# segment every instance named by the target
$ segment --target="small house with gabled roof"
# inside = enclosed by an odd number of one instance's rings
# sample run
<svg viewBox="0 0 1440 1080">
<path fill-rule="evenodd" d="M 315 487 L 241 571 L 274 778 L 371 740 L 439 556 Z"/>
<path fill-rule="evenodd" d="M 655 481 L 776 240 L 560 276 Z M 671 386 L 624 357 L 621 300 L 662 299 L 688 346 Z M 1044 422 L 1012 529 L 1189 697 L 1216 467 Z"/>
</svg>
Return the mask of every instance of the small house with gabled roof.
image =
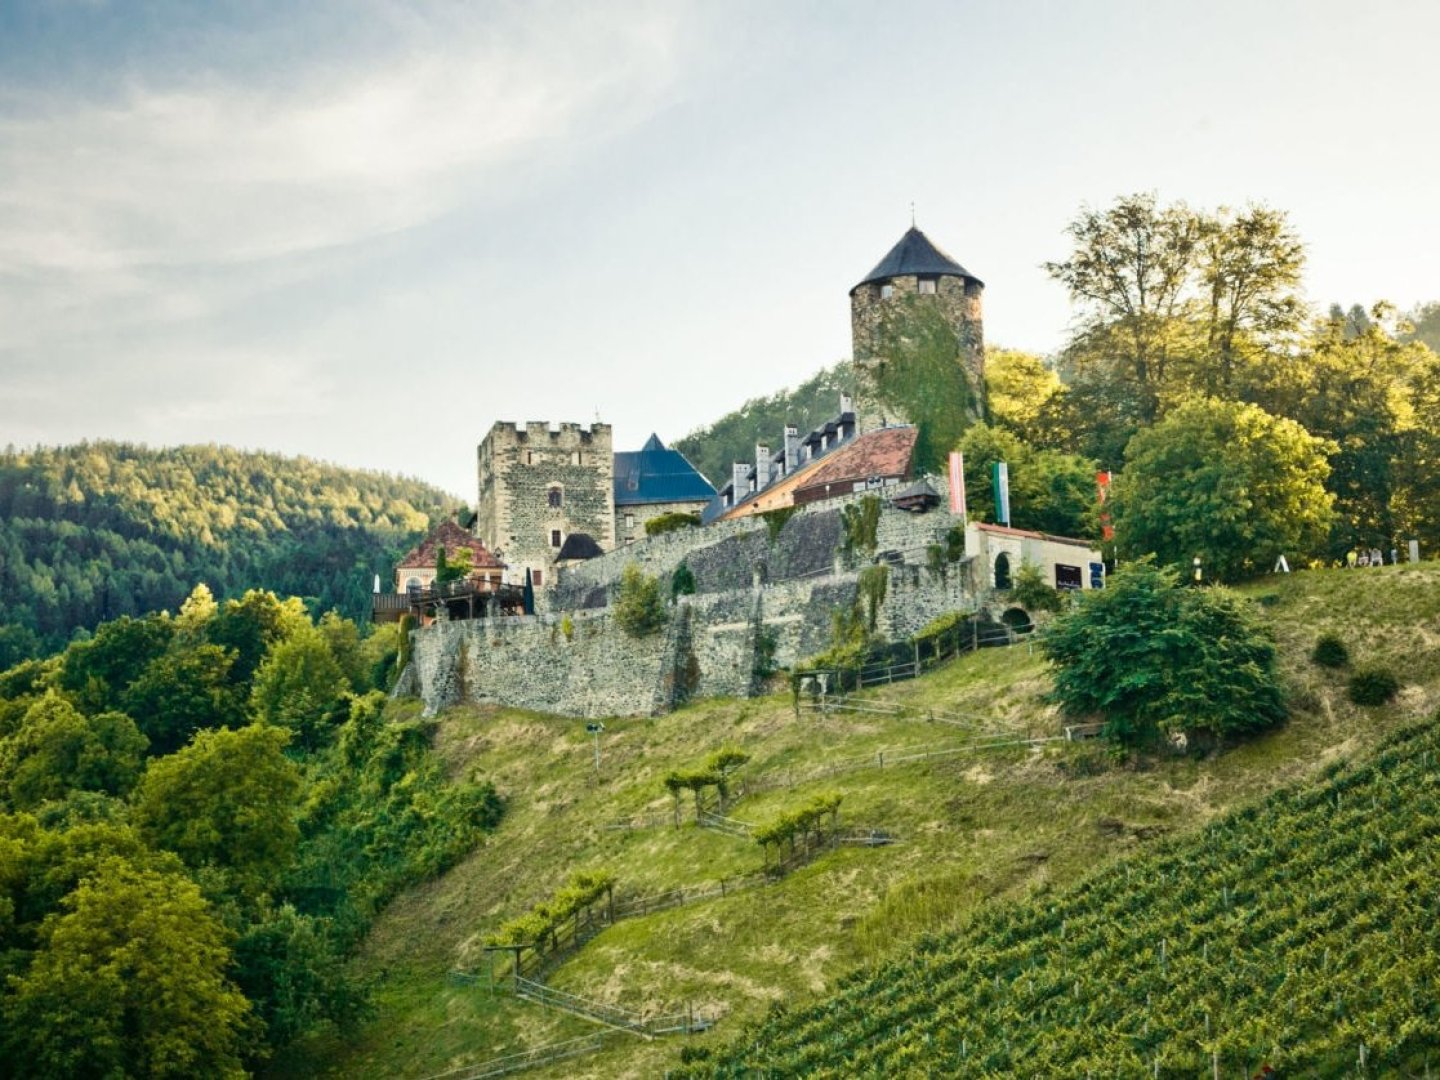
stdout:
<svg viewBox="0 0 1440 1080">
<path fill-rule="evenodd" d="M 482 541 L 452 519 L 440 524 L 402 558 L 395 568 L 395 592 L 400 593 L 413 589 L 429 588 L 436 576 L 439 552 L 444 549 L 447 563 L 453 566 L 468 555 L 471 569 L 470 581 L 480 588 L 499 588 L 505 567 L 485 546 Z"/>
</svg>

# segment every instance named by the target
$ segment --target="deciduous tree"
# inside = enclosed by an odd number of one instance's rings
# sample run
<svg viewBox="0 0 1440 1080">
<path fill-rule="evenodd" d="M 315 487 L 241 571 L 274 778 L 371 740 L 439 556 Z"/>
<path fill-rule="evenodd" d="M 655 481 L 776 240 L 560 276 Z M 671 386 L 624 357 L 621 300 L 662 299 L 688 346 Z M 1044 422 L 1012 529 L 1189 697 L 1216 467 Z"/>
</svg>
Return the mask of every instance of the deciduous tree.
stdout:
<svg viewBox="0 0 1440 1080">
<path fill-rule="evenodd" d="M 133 816 L 139 830 L 149 843 L 177 854 L 192 870 L 217 870 L 236 893 L 253 897 L 264 893 L 293 858 L 298 837 L 295 815 L 302 784 L 300 773 L 282 752 L 291 735 L 282 728 L 253 725 L 240 729 L 201 732 L 187 748 L 151 763 L 135 793 Z"/>
<path fill-rule="evenodd" d="M 1129 565 L 1111 577 L 1106 589 L 1083 592 L 1075 609 L 1058 617 L 1042 640 L 1042 649 L 1055 668 L 1055 694 L 1067 713 L 1078 718 L 1099 717 L 1105 721 L 1107 734 L 1123 742 L 1140 742 L 1160 732 L 1206 731 L 1220 736 L 1258 730 L 1281 721 L 1286 710 L 1274 670 L 1274 645 L 1250 612 L 1249 602 L 1222 588 L 1200 589 L 1181 586 L 1175 573 L 1144 562 Z"/>
<path fill-rule="evenodd" d="M 1011 525 L 1064 536 L 1088 537 L 1097 533 L 1098 503 L 1094 463 L 1076 455 L 1033 448 L 1008 431 L 979 423 L 972 425 L 958 445 L 965 457 L 966 492 L 971 514 L 976 520 L 994 520 L 994 494 L 991 465 L 1001 460 L 1007 463 L 1011 496 Z"/>
<path fill-rule="evenodd" d="M 256 718 L 295 731 L 302 745 L 309 747 L 319 746 L 329 738 L 335 725 L 344 719 L 346 706 L 341 698 L 350 688 L 350 683 L 332 654 L 325 635 L 315 628 L 307 625 L 276 645 L 256 672 L 251 697 L 251 705 Z"/>
<path fill-rule="evenodd" d="M 195 885 L 180 875 L 135 867 L 121 859 L 109 859 L 63 901 L 64 912 L 51 916 L 41 928 L 41 948 L 24 974 L 12 980 L 13 994 L 5 1004 L 4 1049 L 9 1060 L 25 1063 L 26 1075 L 38 1077 L 241 1077 L 250 1021 L 250 1005 L 225 975 L 231 959 L 226 934 Z"/>
<path fill-rule="evenodd" d="M 1128 559 L 1152 552 L 1163 565 L 1187 565 L 1198 555 L 1208 578 L 1231 581 L 1271 569 L 1279 556 L 1307 556 L 1322 548 L 1331 520 L 1332 497 L 1325 489 L 1327 443 L 1310 435 L 1296 422 L 1272 416 L 1256 406 L 1208 399 L 1192 401 L 1174 410 L 1164 420 L 1134 436 L 1127 451 L 1125 468 L 1114 484 L 1110 505 L 1116 531 L 1117 550 Z"/>
<path fill-rule="evenodd" d="M 196 732 L 210 728 L 238 724 L 244 720 L 244 709 L 239 692 L 229 677 L 235 654 L 213 644 L 177 643 L 170 650 L 150 663 L 138 679 L 120 696 L 123 710 L 150 740 L 151 754 L 168 754 L 185 745 Z"/>
<path fill-rule="evenodd" d="M 47 800 L 61 799 L 71 790 L 102 792 L 122 796 L 133 786 L 140 773 L 148 741 L 129 717 L 112 711 L 87 718 L 53 690 L 28 707 L 18 732 L 0 742 L 0 779 L 13 807 L 27 809 Z"/>
</svg>

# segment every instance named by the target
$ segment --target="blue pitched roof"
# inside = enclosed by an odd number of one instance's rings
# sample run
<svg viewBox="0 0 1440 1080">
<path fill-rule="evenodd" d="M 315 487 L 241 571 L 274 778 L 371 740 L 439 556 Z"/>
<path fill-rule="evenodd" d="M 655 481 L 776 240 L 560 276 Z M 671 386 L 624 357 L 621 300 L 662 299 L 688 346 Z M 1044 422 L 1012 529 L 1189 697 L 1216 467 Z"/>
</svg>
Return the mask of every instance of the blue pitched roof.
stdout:
<svg viewBox="0 0 1440 1080">
<path fill-rule="evenodd" d="M 622 451 L 614 453 L 614 502 L 618 505 L 685 501 L 704 502 L 715 498 L 715 488 L 689 462 L 680 452 L 667 448 L 653 433 L 640 451 Z"/>
</svg>

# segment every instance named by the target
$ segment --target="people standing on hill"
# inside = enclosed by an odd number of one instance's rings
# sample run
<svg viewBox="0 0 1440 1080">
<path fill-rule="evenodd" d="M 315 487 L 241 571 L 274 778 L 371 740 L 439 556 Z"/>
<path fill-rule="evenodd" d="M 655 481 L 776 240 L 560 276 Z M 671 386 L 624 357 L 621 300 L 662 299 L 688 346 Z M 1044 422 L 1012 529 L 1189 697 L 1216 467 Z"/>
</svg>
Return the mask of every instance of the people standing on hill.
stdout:
<svg viewBox="0 0 1440 1080">
<path fill-rule="evenodd" d="M 1356 549 L 1352 548 L 1346 553 L 1345 560 L 1345 565 L 1348 569 L 1357 567 L 1358 557 Z"/>
<path fill-rule="evenodd" d="M 1377 548 L 1371 550 L 1371 566 L 1384 566 L 1384 561 L 1383 554 L 1381 550 Z"/>
<path fill-rule="evenodd" d="M 1398 565 L 1399 561 L 1398 556 L 1398 548 L 1392 547 L 1390 551 L 1390 559 L 1391 565 Z"/>
<path fill-rule="evenodd" d="M 1356 562 L 1351 565 L 1357 565 L 1362 568 L 1368 567 L 1370 562 L 1368 552 L 1362 549 L 1358 554 Z"/>
</svg>

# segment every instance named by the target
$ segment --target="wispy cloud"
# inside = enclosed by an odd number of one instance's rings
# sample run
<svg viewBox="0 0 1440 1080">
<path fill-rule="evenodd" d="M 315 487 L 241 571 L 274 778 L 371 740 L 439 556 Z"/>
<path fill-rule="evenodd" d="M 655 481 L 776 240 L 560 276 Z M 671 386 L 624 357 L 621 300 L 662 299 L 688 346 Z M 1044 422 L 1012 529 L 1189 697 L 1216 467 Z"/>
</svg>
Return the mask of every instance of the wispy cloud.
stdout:
<svg viewBox="0 0 1440 1080">
<path fill-rule="evenodd" d="M 0 84 L 0 347 L 23 345 L 64 328 L 77 309 L 114 305 L 131 318 L 184 319 L 199 315 L 248 283 L 234 268 L 265 277 L 291 258 L 423 224 L 503 188 L 511 169 L 629 126 L 661 105 L 679 70 L 686 20 L 671 6 L 640 7 L 621 19 L 612 11 L 516 7 L 434 22 L 413 20 L 391 50 L 346 64 L 331 60 L 272 85 L 186 64 L 184 77 L 151 70 L 131 78 L 107 100 L 67 98 L 50 91 Z M 186 274 L 218 267 L 225 286 Z"/>
</svg>

